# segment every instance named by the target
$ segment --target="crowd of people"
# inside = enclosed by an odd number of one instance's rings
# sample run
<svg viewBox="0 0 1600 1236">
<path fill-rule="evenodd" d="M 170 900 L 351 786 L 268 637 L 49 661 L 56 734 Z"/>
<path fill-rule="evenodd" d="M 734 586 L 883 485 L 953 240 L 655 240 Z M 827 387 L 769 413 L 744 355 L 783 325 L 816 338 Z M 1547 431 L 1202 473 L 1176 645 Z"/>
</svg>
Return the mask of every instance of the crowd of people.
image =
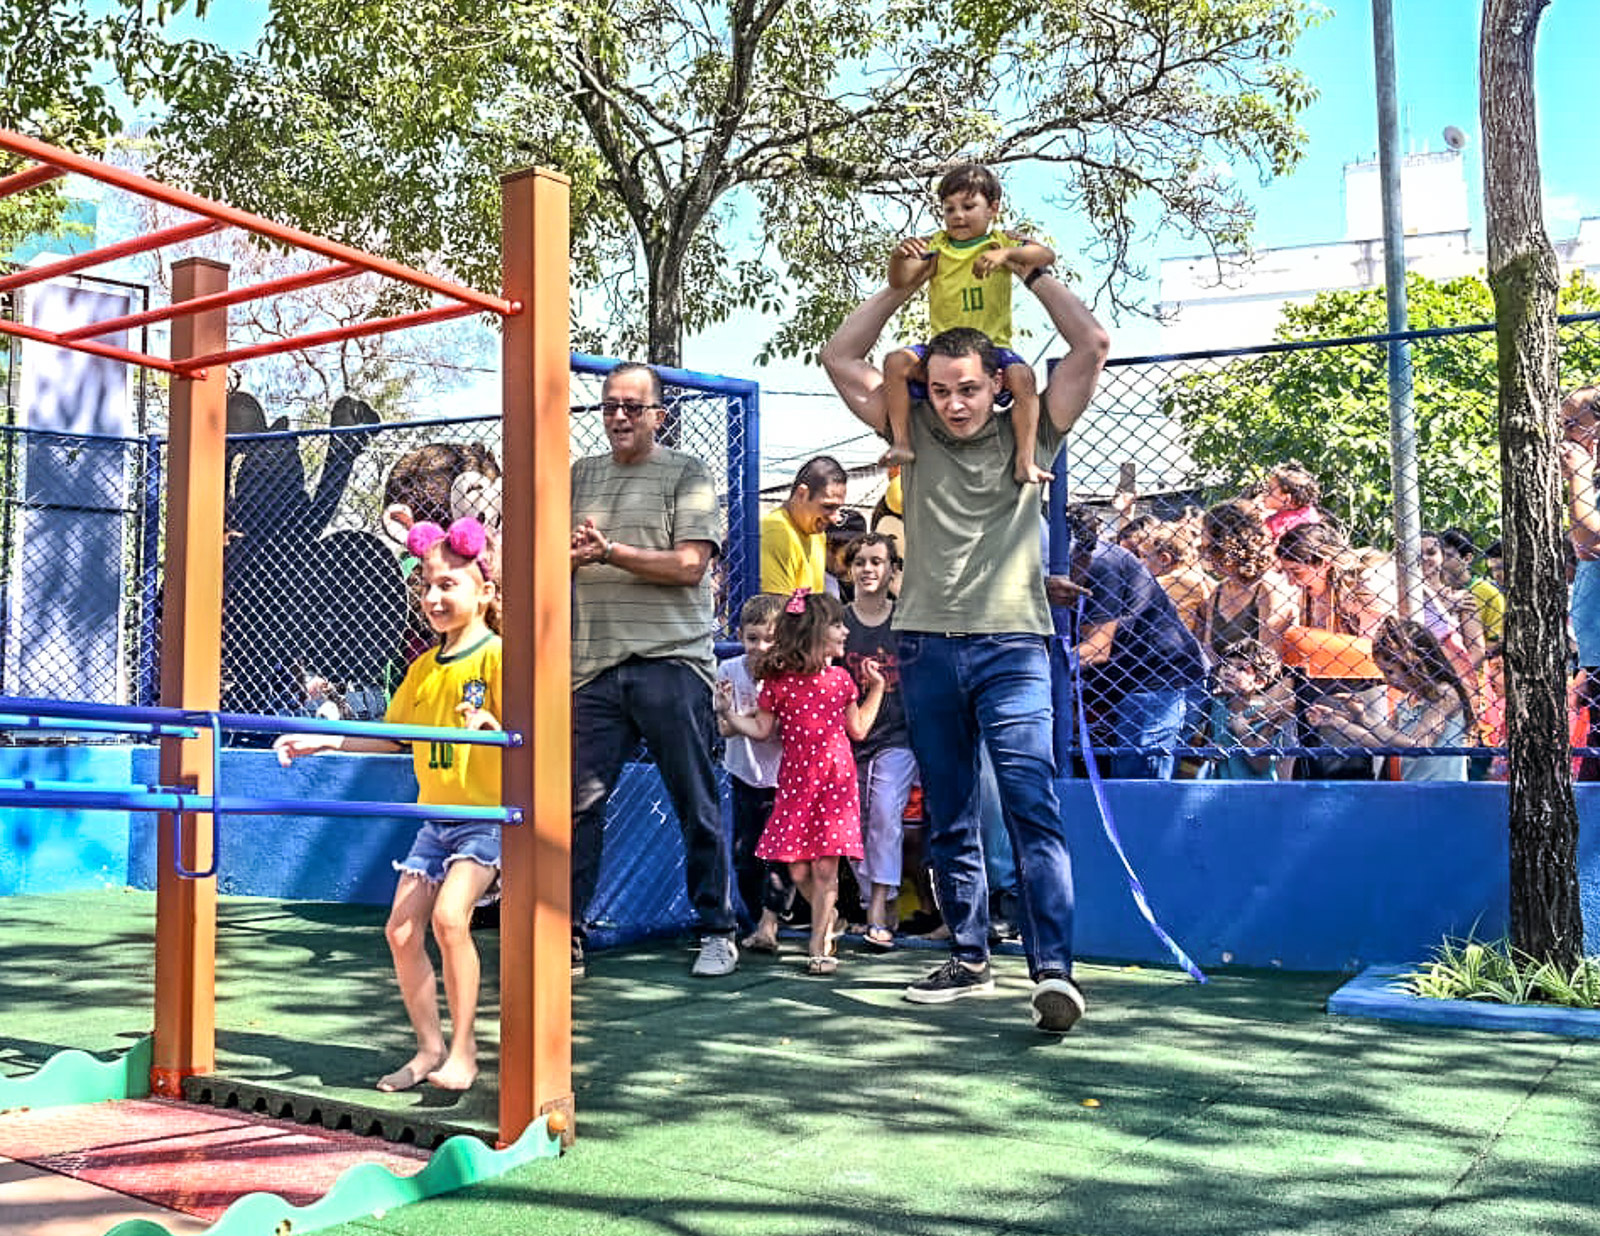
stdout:
<svg viewBox="0 0 1600 1236">
<path fill-rule="evenodd" d="M 605 377 L 599 406 L 608 450 L 572 464 L 572 975 L 582 978 L 600 871 L 606 807 L 639 743 L 648 748 L 683 835 L 686 889 L 700 942 L 691 972 L 710 979 L 732 973 L 744 952 L 777 954 L 784 925 L 807 925 L 804 973 L 822 978 L 838 971 L 837 939 L 852 924 L 868 950 L 893 950 L 903 932 L 932 929 L 949 943 L 949 959 L 903 991 L 912 1003 L 941 1004 L 994 991 L 990 951 L 1007 934 L 1021 939 L 1033 1023 L 1050 1034 L 1070 1030 L 1087 1006 L 1073 972 L 1073 872 L 1056 794 L 1058 726 L 1082 726 L 1108 777 L 1463 779 L 1504 775 L 1504 761 L 1471 758 L 1460 749 L 1503 741 L 1502 600 L 1494 545 L 1478 578 L 1473 537 L 1457 528 L 1421 536 L 1414 579 L 1402 581 L 1387 553 L 1350 544 L 1310 472 L 1291 460 L 1272 467 L 1249 493 L 1166 520 L 1137 511 L 1130 491 L 1104 515 L 1080 504 L 1066 510 L 1067 546 L 1049 554 L 1042 498 L 1056 450 L 1089 404 L 1109 347 L 1106 332 L 1053 271 L 1048 247 L 998 230 L 999 184 L 986 168 L 956 168 L 938 187 L 945 228 L 896 247 L 885 286 L 846 317 L 820 357 L 845 406 L 883 440 L 898 477 L 872 520 L 846 506 L 847 472 L 830 456 L 809 460 L 761 527 L 761 589 L 739 611 L 740 654 L 716 662 L 711 571 L 721 532 L 715 481 L 704 462 L 657 441 L 665 411 L 661 376 L 648 364 L 622 363 Z M 473 903 L 491 893 L 499 862 L 497 828 L 428 823 L 403 861 L 387 932 L 417 1051 L 378 1087 L 469 1087 L 476 1071 L 472 1024 L 479 970 L 468 930 Z M 440 642 L 419 656 L 388 710 L 388 720 L 496 729 L 499 715 L 498 544 L 475 520 L 413 529 L 423 612 Z M 1600 695 L 1600 518 L 1593 493 L 1600 392 L 1586 387 L 1563 404 L 1574 547 L 1575 715 L 1583 720 Z M 425 803 L 499 802 L 499 755 L 489 748 L 419 742 L 411 751 Z M 1013 276 L 1036 297 L 1067 350 L 1043 384 L 1006 350 Z M 875 366 L 870 356 L 896 313 L 927 285 L 933 337 Z M 283 763 L 324 749 L 397 750 L 398 743 L 289 734 L 276 743 Z M 1081 716 L 1057 716 L 1053 657 L 1064 657 L 1080 685 Z M 444 1039 L 423 933 L 430 924 L 440 953 L 453 1037 Z M 1335 747 L 1446 748 L 1386 761 Z M 731 782 L 732 830 L 725 828 L 715 761 L 720 754 Z M 901 922 L 902 882 L 909 876 L 917 911 Z"/>
</svg>

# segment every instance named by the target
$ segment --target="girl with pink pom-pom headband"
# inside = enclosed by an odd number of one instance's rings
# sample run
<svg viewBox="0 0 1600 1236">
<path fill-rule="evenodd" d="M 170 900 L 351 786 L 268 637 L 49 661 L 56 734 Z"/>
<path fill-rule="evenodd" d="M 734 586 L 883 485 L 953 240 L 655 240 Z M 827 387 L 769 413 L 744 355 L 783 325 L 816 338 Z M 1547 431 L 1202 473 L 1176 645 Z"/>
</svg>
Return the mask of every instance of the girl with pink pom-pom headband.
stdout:
<svg viewBox="0 0 1600 1236">
<path fill-rule="evenodd" d="M 419 522 L 410 529 L 406 542 L 408 551 L 419 560 L 442 541 L 448 550 L 457 557 L 477 566 L 485 579 L 491 581 L 495 580 L 494 555 L 491 551 L 491 533 L 477 518 L 463 517 L 452 522 L 447 530 L 432 521 Z"/>
</svg>

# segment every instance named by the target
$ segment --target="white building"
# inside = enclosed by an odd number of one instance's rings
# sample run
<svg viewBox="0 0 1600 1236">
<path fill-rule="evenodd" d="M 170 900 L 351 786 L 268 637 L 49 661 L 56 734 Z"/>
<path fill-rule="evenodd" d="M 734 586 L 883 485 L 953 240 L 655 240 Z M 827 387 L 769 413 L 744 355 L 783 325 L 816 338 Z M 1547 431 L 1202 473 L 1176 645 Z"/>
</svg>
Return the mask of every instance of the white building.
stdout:
<svg viewBox="0 0 1600 1236">
<path fill-rule="evenodd" d="M 1349 163 L 1344 169 L 1345 235 L 1340 240 L 1262 250 L 1219 265 L 1210 254 L 1162 259 L 1160 270 L 1161 351 L 1167 354 L 1270 342 L 1283 305 L 1309 302 L 1322 291 L 1371 289 L 1384 284 L 1384 259 L 1378 162 Z M 1486 265 L 1485 251 L 1472 245 L 1468 216 L 1468 189 L 1460 150 L 1407 155 L 1402 162 L 1406 269 L 1439 280 L 1481 273 Z M 1584 218 L 1575 236 L 1554 242 L 1564 275 L 1578 269 L 1600 278 L 1600 218 Z"/>
</svg>

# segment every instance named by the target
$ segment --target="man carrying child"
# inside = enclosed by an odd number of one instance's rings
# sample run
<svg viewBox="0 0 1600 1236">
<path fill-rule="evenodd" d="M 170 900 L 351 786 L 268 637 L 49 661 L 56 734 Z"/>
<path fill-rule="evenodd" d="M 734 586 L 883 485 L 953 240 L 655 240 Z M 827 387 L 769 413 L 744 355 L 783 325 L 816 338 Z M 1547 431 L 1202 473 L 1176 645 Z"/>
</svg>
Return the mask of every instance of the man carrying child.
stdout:
<svg viewBox="0 0 1600 1236">
<path fill-rule="evenodd" d="M 903 469 L 907 552 L 896 618 L 902 695 L 930 819 L 930 846 L 944 914 L 952 932 L 952 959 L 904 993 L 914 1003 L 942 1003 L 994 990 L 989 962 L 988 897 L 975 795 L 980 740 L 993 756 L 1005 818 L 1019 866 L 1024 943 L 1034 987 L 1031 999 L 1035 1024 L 1049 1032 L 1068 1031 L 1084 1010 L 1083 995 L 1071 977 L 1073 898 L 1070 860 L 1054 787 L 1053 727 L 1047 640 L 1053 630 L 1044 592 L 1039 530 L 1039 490 L 1014 476 L 1015 438 L 1011 414 L 995 408 L 1002 380 L 996 349 L 982 333 L 960 327 L 931 339 L 925 361 L 929 398 L 913 403 L 907 432 L 916 461 Z M 1051 373 L 1034 442 L 1034 457 L 1042 468 L 1089 403 L 1108 348 L 1107 335 L 1080 299 L 1046 271 L 1034 270 L 1025 281 L 1043 305 L 1069 351 Z M 916 289 L 891 286 L 870 297 L 849 316 L 822 351 L 823 366 L 851 412 L 880 435 L 888 434 L 886 382 L 867 357 L 892 317 Z"/>
</svg>

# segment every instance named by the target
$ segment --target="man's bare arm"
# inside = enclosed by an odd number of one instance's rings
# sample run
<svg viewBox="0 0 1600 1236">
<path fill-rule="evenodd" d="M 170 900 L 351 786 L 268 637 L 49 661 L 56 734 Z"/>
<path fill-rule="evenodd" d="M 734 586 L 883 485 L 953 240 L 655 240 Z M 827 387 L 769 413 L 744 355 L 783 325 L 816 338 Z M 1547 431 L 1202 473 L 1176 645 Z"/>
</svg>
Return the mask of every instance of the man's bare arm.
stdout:
<svg viewBox="0 0 1600 1236">
<path fill-rule="evenodd" d="M 886 431 L 887 421 L 882 372 L 867 359 L 894 314 L 911 296 L 916 288 L 886 288 L 871 296 L 849 315 L 821 350 L 820 358 L 825 371 L 848 408 L 861 421 L 880 434 Z"/>
<path fill-rule="evenodd" d="M 1055 365 L 1044 392 L 1044 405 L 1054 427 L 1062 433 L 1068 432 L 1088 406 L 1109 351 L 1109 336 L 1082 301 L 1051 273 L 1043 272 L 1030 285 L 1068 348 L 1068 354 Z"/>
</svg>

